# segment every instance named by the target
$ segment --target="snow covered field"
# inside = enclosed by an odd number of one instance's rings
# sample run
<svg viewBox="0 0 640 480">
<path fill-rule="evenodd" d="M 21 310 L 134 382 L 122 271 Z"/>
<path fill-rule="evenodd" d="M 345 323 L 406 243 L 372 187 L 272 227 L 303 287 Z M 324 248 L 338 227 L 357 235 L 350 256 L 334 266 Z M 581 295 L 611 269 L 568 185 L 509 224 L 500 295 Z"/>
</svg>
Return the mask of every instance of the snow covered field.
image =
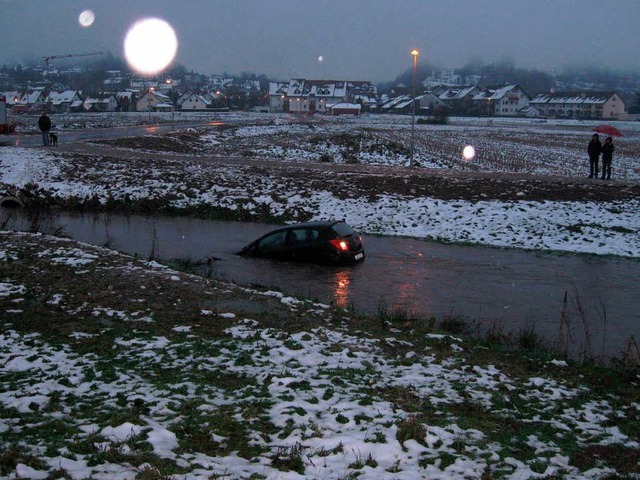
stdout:
<svg viewBox="0 0 640 480">
<path fill-rule="evenodd" d="M 495 344 L 481 345 L 454 333 L 438 332 L 428 321 L 404 318 L 373 319 L 274 292 L 211 281 L 98 247 L 44 235 L 0 232 L 0 477 L 10 479 L 199 480 L 219 478 L 248 480 L 347 479 L 588 479 L 637 478 L 640 473 L 640 407 L 637 369 L 614 371 L 594 365 L 580 366 L 561 359 L 516 354 Z M 498 179 L 485 197 L 464 198 L 466 184 L 455 174 L 480 171 L 498 175 L 514 172 L 557 177 L 575 192 L 575 183 L 585 183 L 583 151 L 591 126 L 557 123 L 542 125 L 521 121 L 460 120 L 446 127 L 420 127 L 416 159 L 424 176 L 394 181 L 395 189 L 382 189 L 389 169 L 406 172 L 409 125 L 406 118 L 326 119 L 308 125 L 268 116 L 265 125 L 248 124 L 246 117 L 222 128 L 195 129 L 186 136 L 153 137 L 54 149 L 0 147 L 0 183 L 21 188 L 58 202 L 133 205 L 144 203 L 186 212 L 205 206 L 250 215 L 259 211 L 284 220 L 343 217 L 362 231 L 490 245 L 640 257 L 637 185 L 638 131 L 635 124 L 625 127 L 616 174 L 625 180 L 592 190 L 599 200 L 531 200 L 535 181 Z M 420 186 L 431 177 L 446 178 L 456 195 L 424 195 Z M 479 152 L 473 163 L 460 158 L 463 145 L 474 144 Z M 320 168 L 334 162 L 347 167 L 385 166 L 378 170 Z"/>
<path fill-rule="evenodd" d="M 0 331 L 0 460 L 2 478 L 53 478 L 121 480 L 146 479 L 382 479 L 577 479 L 638 478 L 640 405 L 633 377 L 616 387 L 590 387 L 590 382 L 608 384 L 598 371 L 581 370 L 560 359 L 520 360 L 506 352 L 497 355 L 456 335 L 431 333 L 428 325 L 399 320 L 380 330 L 378 324 L 320 304 L 281 295 L 205 280 L 97 247 L 41 235 L 0 233 L 0 265 L 6 273 L 0 280 L 0 302 L 5 320 Z M 40 325 L 35 317 L 46 310 L 57 313 Z M 268 309 L 250 307 L 250 303 L 270 302 Z M 83 293 L 91 284 L 92 300 Z"/>
<path fill-rule="evenodd" d="M 325 117 L 304 122 L 284 116 L 240 116 L 233 114 L 222 127 L 192 130 L 186 137 L 127 139 L 102 142 L 98 153 L 89 159 L 48 150 L 4 147 L 0 149 L 0 182 L 21 187 L 34 182 L 57 197 L 82 201 L 95 199 L 104 204 L 110 201 L 154 201 L 179 209 L 208 207 L 246 213 L 249 217 L 259 211 L 284 220 L 343 218 L 363 232 L 507 247 L 640 257 L 640 199 L 636 194 L 617 200 L 529 200 L 526 181 L 515 200 L 504 201 L 496 197 L 443 199 L 406 192 L 374 192 L 366 196 L 349 188 L 354 176 L 323 174 L 334 189 L 311 181 L 306 172 L 297 178 L 278 169 L 261 169 L 259 174 L 247 166 L 220 162 L 213 164 L 182 161 L 171 148 L 170 139 L 182 149 L 189 148 L 195 157 L 262 158 L 288 165 L 327 163 L 405 167 L 409 159 L 410 125 L 405 117 L 371 116 L 349 119 Z M 415 160 L 419 170 L 430 168 L 433 176 L 448 172 L 485 172 L 501 174 L 528 174 L 530 179 L 553 176 L 568 185 L 584 179 L 587 170 L 585 148 L 595 122 L 539 121 L 516 119 L 452 119 L 452 125 L 440 126 L 417 125 Z M 640 122 L 617 123 L 626 136 L 616 140 L 613 181 L 593 180 L 595 188 L 617 190 L 640 183 Z M 471 161 L 461 158 L 464 145 L 475 145 L 477 156 Z M 136 154 L 146 153 L 145 161 L 135 162 Z M 510 188 L 517 187 L 518 180 L 510 182 Z M 451 177 L 452 188 L 456 188 L 455 177 Z"/>
</svg>

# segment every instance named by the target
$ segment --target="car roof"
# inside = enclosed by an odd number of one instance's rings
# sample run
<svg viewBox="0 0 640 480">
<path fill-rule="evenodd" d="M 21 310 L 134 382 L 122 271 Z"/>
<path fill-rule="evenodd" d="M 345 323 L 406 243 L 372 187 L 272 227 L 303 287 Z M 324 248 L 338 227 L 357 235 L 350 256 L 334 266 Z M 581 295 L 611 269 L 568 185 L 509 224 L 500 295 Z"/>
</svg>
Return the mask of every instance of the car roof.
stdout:
<svg viewBox="0 0 640 480">
<path fill-rule="evenodd" d="M 344 222 L 344 220 L 327 220 L 325 221 L 315 221 L 305 222 L 287 226 L 286 228 L 292 228 L 290 229 L 301 228 L 318 228 L 327 227 L 335 224 Z"/>
<path fill-rule="evenodd" d="M 318 221 L 312 221 L 299 223 L 285 226 L 277 228 L 271 231 L 264 235 L 265 236 L 275 233 L 297 229 L 310 228 L 316 228 L 320 229 L 327 228 L 333 225 L 340 223 L 345 223 L 344 220 L 322 220 Z"/>
</svg>

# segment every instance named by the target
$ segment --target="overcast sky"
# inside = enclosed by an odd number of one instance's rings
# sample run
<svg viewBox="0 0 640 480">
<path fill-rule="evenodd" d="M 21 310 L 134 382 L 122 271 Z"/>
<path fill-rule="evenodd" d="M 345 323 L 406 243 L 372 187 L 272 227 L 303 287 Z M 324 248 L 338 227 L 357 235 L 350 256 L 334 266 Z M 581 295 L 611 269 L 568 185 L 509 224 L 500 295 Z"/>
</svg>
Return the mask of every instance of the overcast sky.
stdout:
<svg viewBox="0 0 640 480">
<path fill-rule="evenodd" d="M 487 62 L 510 58 L 519 67 L 561 71 L 565 66 L 592 64 L 612 69 L 640 71 L 640 0 L 0 0 L 3 15 L 0 33 L 0 64 L 19 62 L 44 56 L 104 50 L 123 57 L 123 41 L 129 26 L 146 15 L 162 18 L 175 28 L 179 44 L 176 62 L 203 74 L 238 73 L 249 71 L 283 79 L 294 77 L 382 81 L 392 80 L 412 65 L 411 49 L 419 48 L 420 59 L 442 67 L 459 67 L 472 60 Z M 84 9 L 92 9 L 96 19 L 90 27 L 82 27 L 77 19 Z"/>
</svg>

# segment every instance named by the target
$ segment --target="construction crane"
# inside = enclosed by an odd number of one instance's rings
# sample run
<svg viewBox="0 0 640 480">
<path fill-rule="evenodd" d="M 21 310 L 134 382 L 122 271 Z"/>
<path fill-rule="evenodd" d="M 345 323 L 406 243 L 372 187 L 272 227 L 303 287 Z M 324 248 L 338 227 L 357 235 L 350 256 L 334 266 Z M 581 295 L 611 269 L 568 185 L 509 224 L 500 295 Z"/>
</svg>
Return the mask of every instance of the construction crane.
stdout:
<svg viewBox="0 0 640 480">
<path fill-rule="evenodd" d="M 45 64 L 45 72 L 49 73 L 50 62 L 55 59 L 91 56 L 104 54 L 104 52 L 91 52 L 89 53 L 69 54 L 55 55 L 43 56 Z"/>
</svg>

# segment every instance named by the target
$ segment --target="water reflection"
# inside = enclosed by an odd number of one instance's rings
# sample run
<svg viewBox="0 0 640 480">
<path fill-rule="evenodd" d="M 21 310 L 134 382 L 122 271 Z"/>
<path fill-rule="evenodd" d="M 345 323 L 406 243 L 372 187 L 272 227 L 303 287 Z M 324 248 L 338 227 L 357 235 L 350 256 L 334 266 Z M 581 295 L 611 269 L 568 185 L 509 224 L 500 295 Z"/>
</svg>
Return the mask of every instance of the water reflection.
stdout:
<svg viewBox="0 0 640 480">
<path fill-rule="evenodd" d="M 395 295 L 397 302 L 394 308 L 399 311 L 406 311 L 406 313 L 415 314 L 417 305 L 415 300 L 419 298 L 424 302 L 423 295 L 418 290 L 419 282 L 406 281 L 397 285 Z"/>
<path fill-rule="evenodd" d="M 350 290 L 352 270 L 350 269 L 343 269 L 335 272 L 332 279 L 333 283 L 333 302 L 335 306 L 342 308 L 347 308 L 349 307 L 351 291 Z"/>
</svg>

